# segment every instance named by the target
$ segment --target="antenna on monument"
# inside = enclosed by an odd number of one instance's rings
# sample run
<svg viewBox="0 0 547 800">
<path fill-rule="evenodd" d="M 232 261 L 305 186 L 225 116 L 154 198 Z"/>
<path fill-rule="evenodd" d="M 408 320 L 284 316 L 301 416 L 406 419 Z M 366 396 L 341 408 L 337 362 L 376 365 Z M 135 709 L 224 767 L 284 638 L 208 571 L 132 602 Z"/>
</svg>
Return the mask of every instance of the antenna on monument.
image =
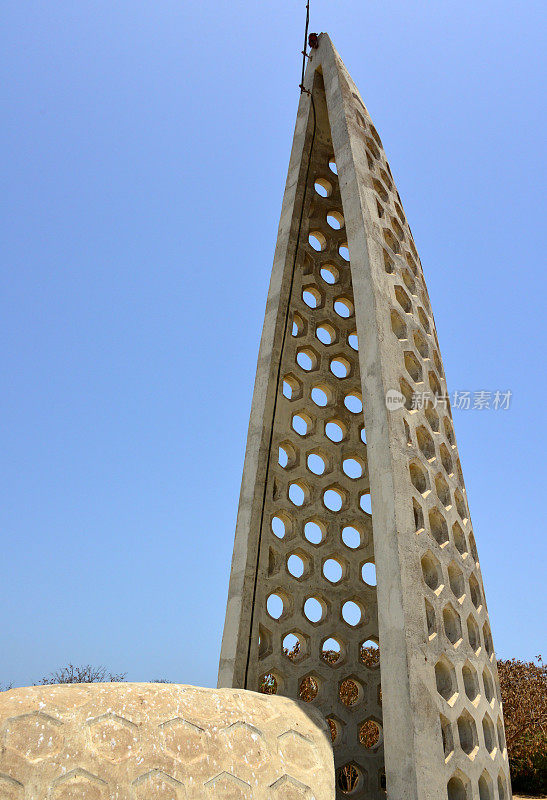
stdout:
<svg viewBox="0 0 547 800">
<path fill-rule="evenodd" d="M 308 38 L 309 18 L 309 12 L 310 4 L 308 0 L 306 4 L 306 16 L 304 38 L 304 47 L 302 51 L 303 58 L 302 63 L 301 82 L 299 86 L 301 93 L 311 94 L 308 90 L 304 88 L 304 81 L 306 62 L 306 58 L 310 58 L 307 52 L 307 47 L 317 49 L 319 40 L 318 33 L 311 33 Z"/>
</svg>

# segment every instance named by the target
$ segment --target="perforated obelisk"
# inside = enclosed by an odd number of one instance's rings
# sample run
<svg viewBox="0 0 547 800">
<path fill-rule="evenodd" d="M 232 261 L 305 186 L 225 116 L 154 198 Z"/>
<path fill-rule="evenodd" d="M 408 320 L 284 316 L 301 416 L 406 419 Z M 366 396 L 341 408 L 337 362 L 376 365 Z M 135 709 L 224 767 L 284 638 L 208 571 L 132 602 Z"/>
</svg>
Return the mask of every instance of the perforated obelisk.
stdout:
<svg viewBox="0 0 547 800">
<path fill-rule="evenodd" d="M 380 139 L 353 82 L 326 34 L 322 34 L 309 62 L 298 113 L 261 342 L 245 460 L 218 685 L 285 694 L 319 708 L 330 726 L 337 769 L 337 797 L 381 798 L 401 800 L 508 800 L 511 795 L 498 677 L 482 581 L 455 438 L 435 326 L 420 262 Z"/>
</svg>

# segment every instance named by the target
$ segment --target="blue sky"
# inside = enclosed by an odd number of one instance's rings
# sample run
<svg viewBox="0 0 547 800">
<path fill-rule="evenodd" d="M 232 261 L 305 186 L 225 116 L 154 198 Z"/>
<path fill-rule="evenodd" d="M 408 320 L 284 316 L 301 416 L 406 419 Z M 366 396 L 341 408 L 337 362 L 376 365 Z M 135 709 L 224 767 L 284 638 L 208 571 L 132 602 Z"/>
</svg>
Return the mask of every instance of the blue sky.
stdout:
<svg viewBox="0 0 547 800">
<path fill-rule="evenodd" d="M 215 684 L 254 371 L 297 105 L 304 2 L 189 2 L 170 0 L 80 0 L 76 3 L 4 0 L 1 11 L 2 203 L 1 339 L 2 349 L 0 526 L 2 547 L 0 682 L 31 683 L 68 661 L 102 664 L 135 680 L 168 679 L 208 686 Z M 383 140 L 425 269 L 450 390 L 513 390 L 510 411 L 455 411 L 455 424 L 498 655 L 530 658 L 544 650 L 545 572 L 544 496 L 545 306 L 541 198 L 542 116 L 541 3 L 398 0 L 331 2 L 312 0 L 311 30 L 328 30 L 358 85 Z"/>
</svg>

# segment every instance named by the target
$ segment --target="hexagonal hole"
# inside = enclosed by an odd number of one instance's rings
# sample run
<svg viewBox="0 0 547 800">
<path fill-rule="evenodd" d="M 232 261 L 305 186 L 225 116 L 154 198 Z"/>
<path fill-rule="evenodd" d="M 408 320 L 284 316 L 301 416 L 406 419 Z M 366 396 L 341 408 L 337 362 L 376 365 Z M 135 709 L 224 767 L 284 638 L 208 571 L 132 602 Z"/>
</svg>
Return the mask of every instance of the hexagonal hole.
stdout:
<svg viewBox="0 0 547 800">
<path fill-rule="evenodd" d="M 453 466 L 452 459 L 448 450 L 448 449 L 444 443 L 442 443 L 439 448 L 440 458 L 441 456 L 441 461 L 446 472 L 449 476 L 453 474 Z"/>
<path fill-rule="evenodd" d="M 480 699 L 480 694 L 478 678 L 476 670 L 468 660 L 462 668 L 462 675 L 464 683 L 465 692 L 469 700 L 474 704 Z"/>
<path fill-rule="evenodd" d="M 385 188 L 381 182 L 374 178 L 372 180 L 373 186 L 380 198 L 384 202 L 388 202 L 389 196 Z"/>
<path fill-rule="evenodd" d="M 405 379 L 401 378 L 399 382 L 401 392 L 404 398 L 404 405 L 409 413 L 416 413 L 417 409 L 417 405 L 415 401 L 415 392 Z"/>
<path fill-rule="evenodd" d="M 471 758 L 474 758 L 478 750 L 478 737 L 475 723 L 468 711 L 465 708 L 462 713 L 458 718 L 457 723 L 460 745 L 462 751 Z"/>
<path fill-rule="evenodd" d="M 320 449 L 312 450 L 307 454 L 306 461 L 307 469 L 315 475 L 323 475 L 328 469 L 330 465 L 329 457 Z"/>
<path fill-rule="evenodd" d="M 364 462 L 360 458 L 354 457 L 350 457 L 343 460 L 342 467 L 344 474 L 349 478 L 353 480 L 359 479 L 363 476 L 365 467 Z"/>
<path fill-rule="evenodd" d="M 325 423 L 325 434 L 329 440 L 335 443 L 339 443 L 345 439 L 347 435 L 347 429 L 344 423 L 341 420 L 333 419 Z"/>
<path fill-rule="evenodd" d="M 426 496 L 428 492 L 428 482 L 425 471 L 419 462 L 414 461 L 409 464 L 410 479 L 413 485 L 422 496 Z"/>
<path fill-rule="evenodd" d="M 309 233 L 308 239 L 309 243 L 314 250 L 318 252 L 324 251 L 327 245 L 327 241 L 325 236 L 322 232 L 314 230 Z"/>
<path fill-rule="evenodd" d="M 282 441 L 278 447 L 278 464 L 284 469 L 290 469 L 296 464 L 298 456 L 296 448 L 288 441 Z"/>
<path fill-rule="evenodd" d="M 339 583 L 344 576 L 346 565 L 345 560 L 339 557 L 329 557 L 323 561 L 322 568 L 322 572 L 324 576 L 330 583 L 335 584 Z"/>
<path fill-rule="evenodd" d="M 498 791 L 498 796 L 499 800 L 507 800 L 507 795 L 505 778 L 501 772 L 497 779 Z"/>
<path fill-rule="evenodd" d="M 277 589 L 276 591 L 271 593 L 267 598 L 266 605 L 267 612 L 270 618 L 277 620 L 288 617 L 292 612 L 292 602 L 290 597 L 282 589 Z"/>
<path fill-rule="evenodd" d="M 277 694 L 281 685 L 280 675 L 276 672 L 270 671 L 261 675 L 258 680 L 258 691 L 267 695 Z"/>
<path fill-rule="evenodd" d="M 303 437 L 309 435 L 313 429 L 313 419 L 306 411 L 301 411 L 292 415 L 291 425 L 292 429 L 299 435 Z"/>
<path fill-rule="evenodd" d="M 492 704 L 495 696 L 494 684 L 489 670 L 485 667 L 483 671 L 483 681 L 485 696 L 489 704 Z"/>
<path fill-rule="evenodd" d="M 303 480 L 299 479 L 299 480 L 288 483 L 288 497 L 291 503 L 297 507 L 302 507 L 310 502 L 311 491 L 309 485 Z"/>
<path fill-rule="evenodd" d="M 293 337 L 298 337 L 304 335 L 307 326 L 305 321 L 300 314 L 294 312 L 292 320 L 291 333 Z"/>
<path fill-rule="evenodd" d="M 417 311 L 420 322 L 422 326 L 426 333 L 430 333 L 430 325 L 428 317 L 423 308 L 418 307 Z"/>
<path fill-rule="evenodd" d="M 354 414 L 358 414 L 362 413 L 363 409 L 363 404 L 361 394 L 357 391 L 353 391 L 344 396 L 344 404 L 350 413 Z"/>
<path fill-rule="evenodd" d="M 412 314 L 412 303 L 410 298 L 402 286 L 398 285 L 394 287 L 395 296 L 397 301 L 404 311 L 408 314 Z"/>
<path fill-rule="evenodd" d="M 391 230 L 384 228 L 383 231 L 384 240 L 387 245 L 394 253 L 398 254 L 400 251 L 400 244 L 398 240 Z"/>
<path fill-rule="evenodd" d="M 299 580 L 304 580 L 309 576 L 311 569 L 311 560 L 307 553 L 299 549 L 287 556 L 287 570 L 291 576 Z"/>
<path fill-rule="evenodd" d="M 480 589 L 479 584 L 475 576 L 472 573 L 469 578 L 470 595 L 473 604 L 478 611 L 482 606 L 482 598 Z"/>
<path fill-rule="evenodd" d="M 356 524 L 343 526 L 341 536 L 343 544 L 350 549 L 354 550 L 360 547 L 362 543 L 362 532 Z"/>
<path fill-rule="evenodd" d="M 452 664 L 443 656 L 435 666 L 435 673 L 437 692 L 452 706 L 458 695 L 455 670 Z"/>
<path fill-rule="evenodd" d="M 498 716 L 497 724 L 497 728 L 498 740 L 500 751 L 503 755 L 506 745 L 505 739 L 504 728 L 502 720 Z"/>
<path fill-rule="evenodd" d="M 496 739 L 494 725 L 489 715 L 487 713 L 482 720 L 483 735 L 484 737 L 485 746 L 489 754 L 494 754 L 496 747 Z"/>
<path fill-rule="evenodd" d="M 471 800 L 471 796 L 470 783 L 466 776 L 458 770 L 449 780 L 447 786 L 447 794 L 448 800 Z"/>
<path fill-rule="evenodd" d="M 340 682 L 338 694 L 340 702 L 348 708 L 352 708 L 363 700 L 363 688 L 361 682 L 353 675 L 344 679 Z"/>
<path fill-rule="evenodd" d="M 453 449 L 456 445 L 455 437 L 451 421 L 448 417 L 445 417 L 443 421 L 444 431 L 445 429 L 445 435 L 448 441 Z"/>
<path fill-rule="evenodd" d="M 361 572 L 362 579 L 364 583 L 368 586 L 372 587 L 376 587 L 377 585 L 376 567 L 373 561 L 367 561 L 362 565 Z"/>
<path fill-rule="evenodd" d="M 322 408 L 333 404 L 334 400 L 334 394 L 332 389 L 328 384 L 322 383 L 313 386 L 311 390 L 311 398 L 314 404 Z"/>
<path fill-rule="evenodd" d="M 430 427 L 434 432 L 438 433 L 440 429 L 440 419 L 438 414 L 433 406 L 427 403 L 424 410 L 425 415 L 428 423 Z"/>
<path fill-rule="evenodd" d="M 349 262 L 350 258 L 349 252 L 349 248 L 347 242 L 343 242 L 338 248 L 338 252 L 340 256 L 344 261 Z"/>
<path fill-rule="evenodd" d="M 413 336 L 415 346 L 419 353 L 423 359 L 427 359 L 429 356 L 429 347 L 426 339 L 420 331 L 416 331 Z"/>
<path fill-rule="evenodd" d="M 472 531 L 469 534 L 469 550 L 471 554 L 474 561 L 478 564 L 478 554 L 475 541 L 474 535 Z"/>
<path fill-rule="evenodd" d="M 446 637 L 454 646 L 458 646 L 462 639 L 461 621 L 459 615 L 450 603 L 443 608 L 443 623 Z"/>
<path fill-rule="evenodd" d="M 354 305 L 352 301 L 348 298 L 343 296 L 337 298 L 334 302 L 334 310 L 337 315 L 345 319 L 346 319 L 354 315 Z"/>
<path fill-rule="evenodd" d="M 346 624 L 352 627 L 356 627 L 363 621 L 365 616 L 363 607 L 360 602 L 353 600 L 348 600 L 342 604 L 342 618 Z"/>
<path fill-rule="evenodd" d="M 335 484 L 324 490 L 322 498 L 324 506 L 331 511 L 336 513 L 342 510 L 347 504 L 348 496 L 343 488 Z"/>
<path fill-rule="evenodd" d="M 435 445 L 433 439 L 425 426 L 419 426 L 416 430 L 416 438 L 419 447 L 427 461 L 432 461 L 436 458 Z"/>
<path fill-rule="evenodd" d="M 437 508 L 433 508 L 429 512 L 428 516 L 431 533 L 432 536 L 441 547 L 444 547 L 449 541 L 448 527 L 444 516 Z"/>
<path fill-rule="evenodd" d="M 327 179 L 321 178 L 316 178 L 314 182 L 314 186 L 315 190 L 320 196 L 324 198 L 330 196 L 332 192 L 332 184 Z"/>
<path fill-rule="evenodd" d="M 296 359 L 297 363 L 303 371 L 309 372 L 317 370 L 320 362 L 318 354 L 312 347 L 305 347 L 297 350 Z"/>
<path fill-rule="evenodd" d="M 436 629 L 436 616 L 434 608 L 428 600 L 425 600 L 426 621 L 428 636 L 428 638 L 430 641 L 437 636 Z"/>
<path fill-rule="evenodd" d="M 359 727 L 358 735 L 359 743 L 368 750 L 373 750 L 377 748 L 381 742 L 382 732 L 380 724 L 372 718 L 367 718 Z"/>
<path fill-rule="evenodd" d="M 483 626 L 483 637 L 484 641 L 485 649 L 489 657 L 492 658 L 494 654 L 493 642 L 489 624 L 486 622 Z"/>
<path fill-rule="evenodd" d="M 404 282 L 407 289 L 411 294 L 416 295 L 416 285 L 413 277 L 409 270 L 404 269 L 401 273 Z"/>
<path fill-rule="evenodd" d="M 321 322 L 317 327 L 315 333 L 317 339 L 323 344 L 327 346 L 332 344 L 338 339 L 336 328 L 335 330 L 334 326 L 327 322 Z"/>
<path fill-rule="evenodd" d="M 407 336 L 407 327 L 405 322 L 398 312 L 392 309 L 391 314 L 391 326 L 394 333 L 396 337 L 400 340 L 406 340 Z"/>
<path fill-rule="evenodd" d="M 481 648 L 480 634 L 478 625 L 472 615 L 469 615 L 466 622 L 468 638 L 471 648 L 476 655 L 477 655 Z"/>
<path fill-rule="evenodd" d="M 322 264 L 320 271 L 320 275 L 323 281 L 329 285 L 334 285 L 339 281 L 340 275 L 339 271 L 334 265 L 330 264 Z"/>
<path fill-rule="evenodd" d="M 380 664 L 380 648 L 377 640 L 370 638 L 361 643 L 359 650 L 359 659 L 365 666 L 371 669 L 377 668 Z"/>
<path fill-rule="evenodd" d="M 272 531 L 277 538 L 282 539 L 289 535 L 292 531 L 292 521 L 290 516 L 285 512 L 279 512 L 271 518 L 271 527 Z"/>
<path fill-rule="evenodd" d="M 441 567 L 440 563 L 429 550 L 422 558 L 421 561 L 422 571 L 424 580 L 427 586 L 438 595 L 442 590 L 444 586 Z"/>
<path fill-rule="evenodd" d="M 326 721 L 329 728 L 331 738 L 331 742 L 333 745 L 339 742 L 342 729 L 342 722 L 335 717 L 331 716 L 326 718 Z"/>
<path fill-rule="evenodd" d="M 395 217 L 391 217 L 390 223 L 391 227 L 397 238 L 401 242 L 405 238 L 404 233 L 398 221 Z"/>
<path fill-rule="evenodd" d="M 297 663 L 306 658 L 309 652 L 309 637 L 297 629 L 291 631 L 284 636 L 282 641 L 283 655 L 291 661 Z"/>
<path fill-rule="evenodd" d="M 313 624 L 320 624 L 326 617 L 328 610 L 327 604 L 322 597 L 312 596 L 314 597 L 309 597 L 305 600 L 303 608 L 304 614 L 308 621 Z"/>
<path fill-rule="evenodd" d="M 468 551 L 467 546 L 465 535 L 461 527 L 457 521 L 452 527 L 452 533 L 455 546 L 458 551 L 462 557 L 466 556 Z"/>
<path fill-rule="evenodd" d="M 317 519 L 307 520 L 304 526 L 304 536 L 308 542 L 314 545 L 320 545 L 325 540 L 327 529 L 325 523 Z"/>
<path fill-rule="evenodd" d="M 405 256 L 407 263 L 409 266 L 414 275 L 417 276 L 418 274 L 418 268 L 415 260 L 412 255 L 408 252 L 405 252 Z"/>
<path fill-rule="evenodd" d="M 298 399 L 302 396 L 302 382 L 291 373 L 290 374 L 285 375 L 282 382 L 282 392 L 284 397 L 292 401 Z"/>
<path fill-rule="evenodd" d="M 344 217 L 338 210 L 332 210 L 328 212 L 326 217 L 327 223 L 333 230 L 340 230 L 344 225 Z"/>
<path fill-rule="evenodd" d="M 362 511 L 366 514 L 370 516 L 372 514 L 371 501 L 371 497 L 370 492 L 366 491 L 359 494 L 359 505 Z"/>
<path fill-rule="evenodd" d="M 435 478 L 435 486 L 437 495 L 445 508 L 450 508 L 452 503 L 451 498 L 450 489 L 447 482 L 442 474 L 438 473 Z"/>
<path fill-rule="evenodd" d="M 334 637 L 329 637 L 322 641 L 320 655 L 322 660 L 330 666 L 334 666 L 340 664 L 343 659 L 345 649 L 341 641 Z"/>
<path fill-rule="evenodd" d="M 307 703 L 314 701 L 319 693 L 320 681 L 318 677 L 314 675 L 306 675 L 301 681 L 299 687 L 299 699 Z"/>
<path fill-rule="evenodd" d="M 418 383 L 422 382 L 423 378 L 422 368 L 420 363 L 412 351 L 408 351 L 404 353 L 404 359 L 405 367 L 414 382 Z"/>
<path fill-rule="evenodd" d="M 442 736 L 443 748 L 445 759 L 446 763 L 454 753 L 454 742 L 452 726 L 448 719 L 444 715 L 440 714 L 440 719 Z"/>
<path fill-rule="evenodd" d="M 332 374 L 339 379 L 344 379 L 350 376 L 352 369 L 352 364 L 344 355 L 337 355 L 330 360 L 329 368 Z"/>
<path fill-rule="evenodd" d="M 460 603 L 462 602 L 465 596 L 465 579 L 462 571 L 456 563 L 453 560 L 448 567 L 448 573 L 449 583 L 451 590 Z"/>
<path fill-rule="evenodd" d="M 479 800 L 494 800 L 494 794 L 493 783 L 491 777 L 485 769 L 481 775 L 478 782 L 479 794 Z"/>
<path fill-rule="evenodd" d="M 462 495 L 460 491 L 456 489 L 454 493 L 454 497 L 455 501 L 456 509 L 460 517 L 464 523 L 468 520 L 468 515 L 467 508 Z"/>
<path fill-rule="evenodd" d="M 424 520 L 423 509 L 414 497 L 412 500 L 413 506 L 413 512 L 415 528 L 416 533 L 421 533 L 424 529 Z"/>
<path fill-rule="evenodd" d="M 351 795 L 357 792 L 363 783 L 362 773 L 355 764 L 349 763 L 343 766 L 342 766 L 338 774 L 337 781 L 339 789 L 345 795 Z"/>
<path fill-rule="evenodd" d="M 442 392 L 440 383 L 434 371 L 430 371 L 428 374 L 429 384 L 432 392 L 435 397 L 442 397 Z"/>
</svg>

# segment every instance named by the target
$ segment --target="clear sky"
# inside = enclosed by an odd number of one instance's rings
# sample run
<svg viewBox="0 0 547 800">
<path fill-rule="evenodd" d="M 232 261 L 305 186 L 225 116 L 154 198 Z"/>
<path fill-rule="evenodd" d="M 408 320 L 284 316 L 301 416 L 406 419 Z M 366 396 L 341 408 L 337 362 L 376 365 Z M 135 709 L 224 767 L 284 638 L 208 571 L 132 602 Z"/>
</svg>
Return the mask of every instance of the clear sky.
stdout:
<svg viewBox="0 0 547 800">
<path fill-rule="evenodd" d="M 103 664 L 133 680 L 168 679 L 208 686 L 215 684 L 249 411 L 262 321 L 297 106 L 305 2 L 149 0 L 3 0 L 1 12 L 2 275 L 0 321 L 2 349 L 0 527 L 2 542 L 0 682 L 28 685 L 66 662 Z M 545 649 L 545 293 L 541 163 L 546 120 L 542 116 L 542 3 L 530 1 L 312 0 L 311 30 L 328 30 L 360 89 L 385 146 L 425 269 L 450 390 L 512 390 L 511 410 L 455 410 L 455 424 L 498 655 L 530 658 Z"/>
</svg>

